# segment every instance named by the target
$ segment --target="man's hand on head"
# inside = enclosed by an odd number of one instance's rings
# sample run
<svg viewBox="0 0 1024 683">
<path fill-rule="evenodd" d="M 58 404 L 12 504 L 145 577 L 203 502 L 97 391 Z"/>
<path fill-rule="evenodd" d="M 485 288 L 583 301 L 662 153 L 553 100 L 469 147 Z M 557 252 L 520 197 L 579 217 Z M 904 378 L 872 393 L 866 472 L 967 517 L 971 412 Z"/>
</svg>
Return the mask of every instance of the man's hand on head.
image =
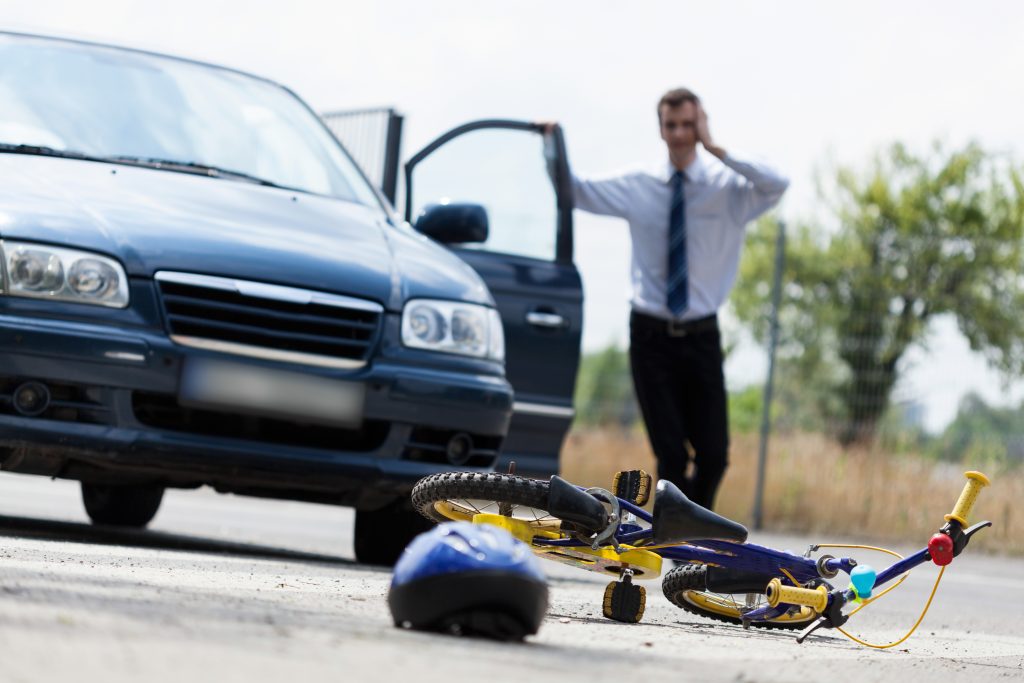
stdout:
<svg viewBox="0 0 1024 683">
<path fill-rule="evenodd" d="M 719 158 L 725 157 L 725 150 L 718 146 L 714 143 L 709 130 L 708 117 L 702 105 L 703 104 L 697 103 L 696 133 L 698 140 L 707 151 Z"/>
</svg>

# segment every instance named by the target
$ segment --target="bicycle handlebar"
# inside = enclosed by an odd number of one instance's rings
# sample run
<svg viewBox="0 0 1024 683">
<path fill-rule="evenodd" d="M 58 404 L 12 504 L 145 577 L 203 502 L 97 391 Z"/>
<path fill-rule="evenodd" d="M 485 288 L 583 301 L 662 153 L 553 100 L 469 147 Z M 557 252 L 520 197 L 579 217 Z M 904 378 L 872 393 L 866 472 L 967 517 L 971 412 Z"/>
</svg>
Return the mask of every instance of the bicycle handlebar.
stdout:
<svg viewBox="0 0 1024 683">
<path fill-rule="evenodd" d="M 983 473 L 975 471 L 969 471 L 965 473 L 967 481 L 952 511 L 943 518 L 947 521 L 956 521 L 965 529 L 968 525 L 968 518 L 971 510 L 976 501 L 981 489 L 990 483 L 988 479 Z"/>
<path fill-rule="evenodd" d="M 963 549 L 973 534 L 985 527 L 990 526 L 990 522 L 982 522 L 968 529 L 968 518 L 982 488 L 989 485 L 989 480 L 982 472 L 969 471 L 964 473 L 967 481 L 951 513 L 945 515 L 946 525 L 929 542 L 926 554 L 919 554 L 909 560 L 921 563 L 914 558 L 922 557 L 921 562 L 930 555 L 934 563 L 940 566 L 948 565 Z M 843 615 L 841 609 L 850 597 L 839 590 L 830 592 L 824 584 L 813 589 L 786 585 L 778 578 L 773 578 L 764 590 L 769 604 L 773 609 L 780 604 L 807 606 L 815 610 L 821 616 L 815 623 L 805 629 L 797 640 L 801 643 L 811 632 L 823 626 L 838 627 L 847 620 L 849 615 Z M 853 597 L 857 596 L 856 590 L 851 587 Z M 905 565 L 905 569 L 910 569 L 913 565 Z"/>
<path fill-rule="evenodd" d="M 814 589 L 810 589 L 786 585 L 782 585 L 780 578 L 773 578 L 768 585 L 765 592 L 770 606 L 775 607 L 780 603 L 793 604 L 811 607 L 818 613 L 824 612 L 828 604 L 829 594 L 827 586 L 821 585 Z"/>
</svg>

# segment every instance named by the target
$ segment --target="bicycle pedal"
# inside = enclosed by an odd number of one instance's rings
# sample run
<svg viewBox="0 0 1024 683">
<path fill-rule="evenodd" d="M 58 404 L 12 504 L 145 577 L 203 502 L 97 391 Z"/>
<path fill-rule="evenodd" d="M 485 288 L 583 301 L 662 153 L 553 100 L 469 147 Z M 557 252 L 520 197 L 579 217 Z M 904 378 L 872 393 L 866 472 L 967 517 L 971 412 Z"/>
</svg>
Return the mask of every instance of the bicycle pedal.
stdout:
<svg viewBox="0 0 1024 683">
<path fill-rule="evenodd" d="M 636 623 L 640 621 L 645 611 L 646 597 L 646 592 L 643 586 L 625 582 L 614 581 L 608 584 L 604 592 L 603 607 L 603 615 L 609 619 L 625 623 Z"/>
<path fill-rule="evenodd" d="M 618 497 L 640 506 L 644 505 L 648 502 L 652 486 L 652 477 L 643 470 L 618 471 L 614 476 L 613 485 L 614 494 Z"/>
</svg>

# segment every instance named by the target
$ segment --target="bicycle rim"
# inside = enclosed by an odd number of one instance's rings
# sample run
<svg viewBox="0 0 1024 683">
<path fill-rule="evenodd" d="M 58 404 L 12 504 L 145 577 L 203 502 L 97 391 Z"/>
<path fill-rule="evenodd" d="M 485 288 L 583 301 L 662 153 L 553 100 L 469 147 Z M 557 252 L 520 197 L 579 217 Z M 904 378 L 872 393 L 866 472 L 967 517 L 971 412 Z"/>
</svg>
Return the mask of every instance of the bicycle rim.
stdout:
<svg viewBox="0 0 1024 683">
<path fill-rule="evenodd" d="M 695 607 L 702 610 L 712 612 L 721 616 L 733 619 L 738 622 L 742 621 L 743 612 L 752 609 L 757 609 L 766 605 L 763 595 L 758 595 L 756 603 L 749 607 L 746 599 L 741 604 L 733 594 L 720 594 L 694 590 L 687 590 L 680 593 L 682 598 Z M 763 621 L 774 624 L 805 624 L 816 618 L 816 614 L 809 607 L 801 607 L 799 612 L 786 614 Z"/>
</svg>

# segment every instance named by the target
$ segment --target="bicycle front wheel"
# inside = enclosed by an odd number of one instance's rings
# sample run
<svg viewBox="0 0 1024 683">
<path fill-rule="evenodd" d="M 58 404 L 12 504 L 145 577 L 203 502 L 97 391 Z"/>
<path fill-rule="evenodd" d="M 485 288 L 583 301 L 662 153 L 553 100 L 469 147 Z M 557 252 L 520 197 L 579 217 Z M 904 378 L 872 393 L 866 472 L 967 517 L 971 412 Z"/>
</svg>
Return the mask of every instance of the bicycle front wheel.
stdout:
<svg viewBox="0 0 1024 683">
<path fill-rule="evenodd" d="M 524 522 L 538 531 L 562 533 L 560 520 L 547 511 L 549 487 L 547 482 L 514 475 L 495 473 L 447 472 L 428 476 L 415 484 L 411 496 L 413 507 L 424 516 L 434 522 L 457 521 L 471 521 L 474 515 L 482 513 L 498 514 Z"/>
<path fill-rule="evenodd" d="M 688 612 L 710 619 L 741 625 L 743 612 L 767 605 L 764 589 L 771 577 L 765 577 L 764 581 L 750 587 L 751 592 L 742 594 L 724 594 L 708 591 L 706 585 L 707 565 L 689 564 L 676 567 L 666 574 L 662 584 L 663 592 L 669 601 Z M 801 630 L 817 619 L 818 614 L 808 607 L 794 607 L 790 612 L 766 621 L 751 621 L 750 626 L 761 628 Z"/>
</svg>

